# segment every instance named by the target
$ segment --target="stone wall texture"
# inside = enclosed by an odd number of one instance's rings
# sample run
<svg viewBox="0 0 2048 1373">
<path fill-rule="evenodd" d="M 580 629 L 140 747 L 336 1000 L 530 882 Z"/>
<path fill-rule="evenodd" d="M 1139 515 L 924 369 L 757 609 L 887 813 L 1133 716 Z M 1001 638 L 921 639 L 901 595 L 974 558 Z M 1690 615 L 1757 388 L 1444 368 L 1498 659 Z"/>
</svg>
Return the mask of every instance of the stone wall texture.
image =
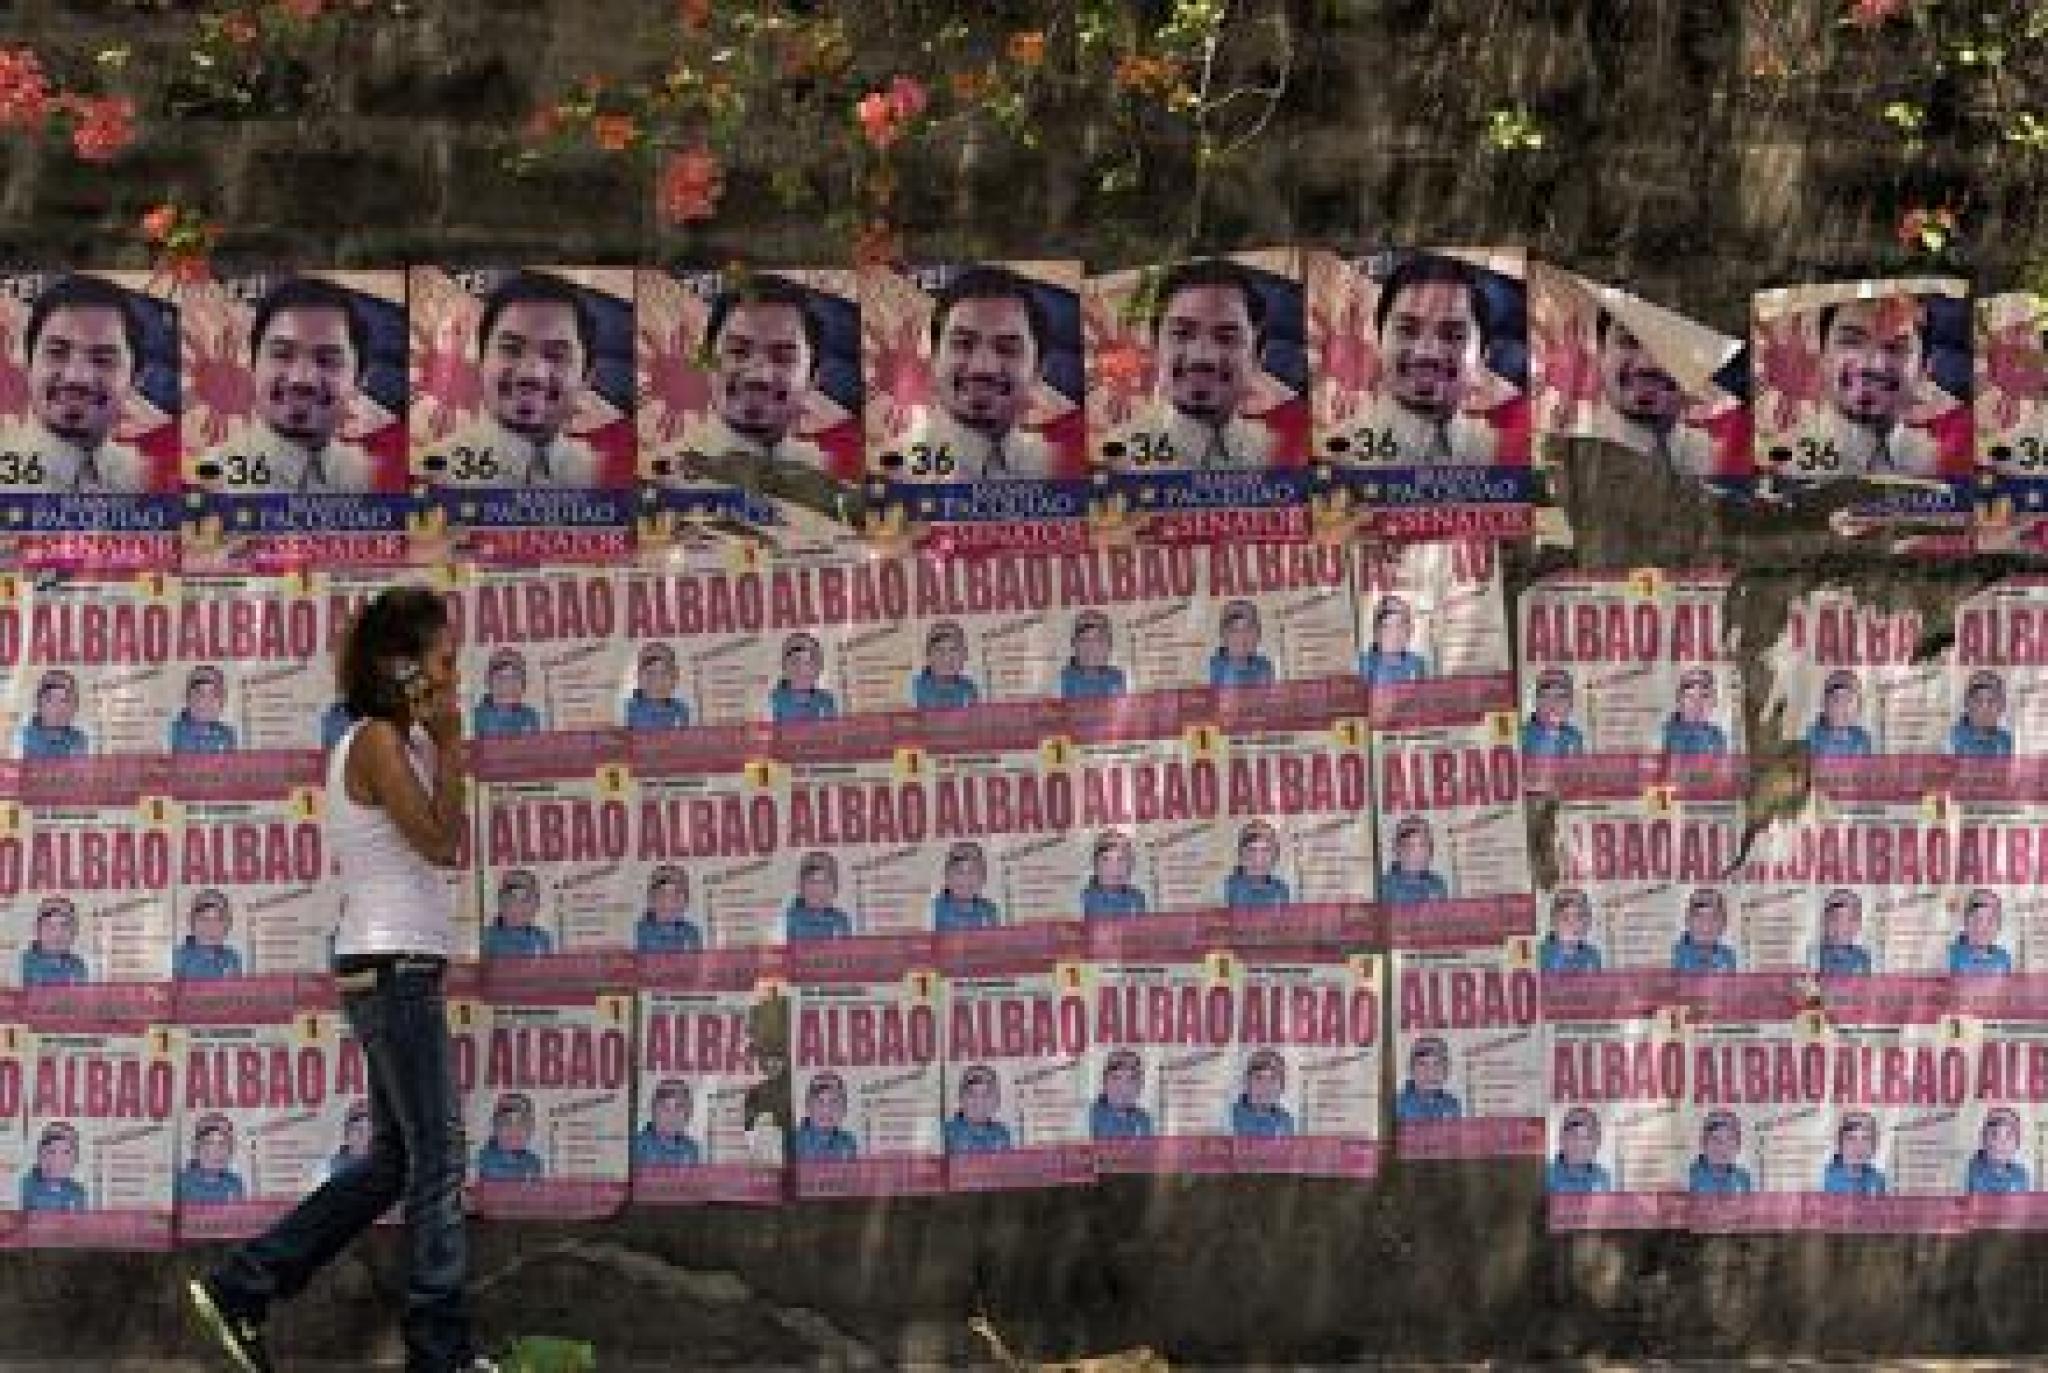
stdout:
<svg viewBox="0 0 2048 1373">
<path fill-rule="evenodd" d="M 1536 1165 L 1393 1163 L 1377 1186 L 1280 1179 L 1113 1179 L 1079 1192 L 630 1214 L 608 1225 L 484 1227 L 476 1262 L 486 1330 L 590 1337 L 612 1361 L 646 1367 L 959 1364 L 988 1357 L 966 1322 L 986 1314 L 1020 1355 L 1045 1361 L 1148 1344 L 1182 1365 L 1302 1361 L 2023 1355 L 2048 1347 L 2048 1304 L 2038 1300 L 2044 1238 L 1547 1237 Z M 1755 288 L 1901 265 L 1891 229 L 1906 201 L 1965 203 L 1976 274 L 2003 286 L 2047 243 L 2043 164 L 1980 138 L 1936 97 L 1925 146 L 1910 156 L 1874 122 L 1885 99 L 1924 94 L 1823 23 L 1810 26 L 1791 79 L 1755 78 L 1740 0 L 1296 0 L 1297 60 L 1285 109 L 1249 157 L 1220 178 L 1203 236 L 1212 242 L 1510 242 L 1740 332 Z M 0 262 L 136 265 L 135 216 L 172 191 L 205 204 L 231 228 L 223 259 L 361 264 L 415 260 L 841 260 L 845 249 L 811 217 L 749 195 L 767 163 L 817 155 L 763 134 L 711 230 L 686 240 L 662 232 L 631 169 L 593 158 L 515 180 L 500 169 L 501 140 L 535 103 L 586 70 L 630 68 L 673 12 L 672 0 L 421 0 L 410 19 L 346 33 L 322 63 L 343 74 L 334 89 L 297 99 L 287 72 L 262 117 L 149 119 L 142 143 L 111 173 L 80 166 L 62 149 L 0 139 Z M 1747 515 L 1650 479 L 1621 454 L 1579 444 L 1559 483 L 1576 542 L 1517 557 L 1513 587 L 1555 567 L 1737 566 L 1737 615 L 1752 646 L 1768 642 L 1790 597 L 1826 578 L 1944 612 L 2005 569 L 1990 564 L 1917 566 L 1828 534 L 1819 512 Z M 935 159 L 912 179 L 905 225 L 914 254 L 1079 254 L 1108 267 L 1161 252 L 1182 150 L 1162 146 L 1147 176 L 1160 216 L 1105 205 L 1058 159 L 1001 154 Z M 176 1260 L 118 1255 L 0 1255 L 0 1360 L 190 1356 L 171 1298 Z M 394 1358 L 400 1253 L 388 1234 L 362 1245 L 276 1322 L 282 1352 L 357 1367 Z M 172 22 L 116 0 L 0 0 L 0 36 L 79 61 L 118 41 L 146 85 L 173 66 Z M 1481 133 L 1489 109 L 1524 104 L 1549 134 L 1540 151 L 1492 154 Z M 1797 795 L 1796 759 L 1760 759 L 1759 800 Z M 1013 0 L 985 7 L 1028 25 L 1063 7 Z M 1750 664 L 1752 710 L 1770 687 L 1760 659 Z M 1047 131 L 1048 147 L 1079 146 L 1079 128 Z"/>
</svg>

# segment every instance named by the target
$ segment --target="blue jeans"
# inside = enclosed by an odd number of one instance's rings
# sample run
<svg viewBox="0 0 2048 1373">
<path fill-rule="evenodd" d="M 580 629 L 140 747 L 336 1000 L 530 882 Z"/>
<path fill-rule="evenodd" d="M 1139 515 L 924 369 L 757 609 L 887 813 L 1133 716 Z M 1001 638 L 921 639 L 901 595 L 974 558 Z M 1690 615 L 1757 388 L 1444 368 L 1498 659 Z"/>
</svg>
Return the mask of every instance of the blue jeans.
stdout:
<svg viewBox="0 0 2048 1373">
<path fill-rule="evenodd" d="M 461 1191 L 465 1157 L 462 1115 L 445 1015 L 442 960 L 421 956 L 337 957 L 334 968 L 345 1014 L 363 1050 L 372 1120 L 372 1145 L 366 1160 L 338 1172 L 262 1235 L 233 1250 L 209 1279 L 216 1301 L 232 1313 L 261 1321 L 271 1301 L 293 1297 L 327 1263 L 402 1197 L 409 1254 L 408 1290 L 402 1327 L 409 1373 L 443 1373 L 468 1367 L 475 1355 L 464 1292 L 468 1259 Z"/>
</svg>

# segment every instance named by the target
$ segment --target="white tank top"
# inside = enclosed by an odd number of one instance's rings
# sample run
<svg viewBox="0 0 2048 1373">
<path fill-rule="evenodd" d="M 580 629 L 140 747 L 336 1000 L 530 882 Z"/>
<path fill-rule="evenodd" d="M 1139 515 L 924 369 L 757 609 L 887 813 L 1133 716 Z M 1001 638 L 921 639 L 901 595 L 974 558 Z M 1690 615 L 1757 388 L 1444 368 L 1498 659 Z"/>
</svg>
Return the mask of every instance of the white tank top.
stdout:
<svg viewBox="0 0 2048 1373">
<path fill-rule="evenodd" d="M 455 953 L 453 923 L 455 902 L 449 877 L 412 847 L 383 808 L 358 804 L 349 795 L 346 779 L 348 752 L 366 722 L 357 722 L 334 746 L 327 761 L 325 837 L 342 891 L 342 907 L 333 950 L 339 955 L 410 953 L 452 958 Z M 437 752 L 427 732 L 415 725 L 407 746 L 410 764 L 421 785 L 431 791 Z"/>
</svg>

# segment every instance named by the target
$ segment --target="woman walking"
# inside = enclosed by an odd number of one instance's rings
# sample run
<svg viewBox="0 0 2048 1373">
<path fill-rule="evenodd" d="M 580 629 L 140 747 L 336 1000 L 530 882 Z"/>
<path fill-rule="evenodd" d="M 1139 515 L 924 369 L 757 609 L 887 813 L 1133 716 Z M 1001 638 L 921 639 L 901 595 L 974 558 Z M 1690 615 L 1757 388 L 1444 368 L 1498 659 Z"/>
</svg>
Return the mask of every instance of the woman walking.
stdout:
<svg viewBox="0 0 2048 1373">
<path fill-rule="evenodd" d="M 443 977 L 454 949 L 453 898 L 444 871 L 457 866 L 466 816 L 454 649 L 447 608 L 439 595 L 420 586 L 386 589 L 359 612 L 340 651 L 339 688 L 354 722 L 328 755 L 326 838 L 343 892 L 343 912 L 334 941 L 333 971 L 343 1010 L 364 1052 L 372 1125 L 369 1154 L 334 1174 L 265 1234 L 236 1248 L 208 1276 L 189 1280 L 185 1297 L 198 1325 L 241 1373 L 271 1373 L 262 1330 L 272 1302 L 291 1297 L 394 1203 L 403 1199 L 410 1274 L 401 1323 L 409 1373 L 489 1373 L 496 1365 L 477 1354 L 466 1305 L 467 1244 L 462 1203 L 464 1140 L 444 1007 Z"/>
</svg>

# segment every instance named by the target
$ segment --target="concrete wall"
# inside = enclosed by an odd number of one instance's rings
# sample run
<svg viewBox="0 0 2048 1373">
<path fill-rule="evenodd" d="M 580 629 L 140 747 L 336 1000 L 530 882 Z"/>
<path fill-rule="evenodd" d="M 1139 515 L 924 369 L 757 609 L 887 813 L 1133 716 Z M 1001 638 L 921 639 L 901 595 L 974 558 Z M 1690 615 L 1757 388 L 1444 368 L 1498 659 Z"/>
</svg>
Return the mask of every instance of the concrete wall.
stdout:
<svg viewBox="0 0 2048 1373">
<path fill-rule="evenodd" d="M 1150 1343 L 1181 1363 L 1441 1357 L 2020 1354 L 2048 1343 L 2048 1313 L 2031 1280 L 2048 1247 L 2026 1235 L 1961 1239 L 1547 1238 L 1536 1165 L 1394 1165 L 1376 1187 L 1284 1179 L 1113 1180 L 1079 1193 L 634 1214 L 607 1226 L 486 1228 L 480 1235 L 481 1306 L 487 1330 L 587 1335 L 611 1352 L 676 1365 L 962 1361 L 978 1353 L 964 1322 L 985 1311 L 1024 1353 L 1048 1358 Z M 1924 152 L 1909 158 L 1873 122 L 1884 99 L 1917 93 L 1922 78 L 1875 46 L 1815 23 L 1791 56 L 1808 70 L 1788 80 L 1756 80 L 1736 0 L 1302 0 L 1301 62 L 1285 116 L 1217 189 L 1207 236 L 1220 245 L 1295 239 L 1510 242 L 1740 330 L 1751 289 L 1824 273 L 1899 266 L 1892 228 L 1905 202 L 1964 201 L 1979 275 L 2000 285 L 2035 251 L 2047 203 L 2041 166 L 1967 133 L 1951 90 Z M 152 120 L 139 149 L 110 172 L 0 138 L 0 261 L 134 263 L 131 227 L 140 211 L 173 191 L 209 206 L 231 229 L 225 260 L 363 263 L 404 259 L 655 260 L 842 256 L 814 217 L 768 208 L 756 167 L 737 170 L 722 219 L 696 239 L 664 235 L 626 164 L 593 159 L 514 181 L 499 168 L 500 139 L 538 99 L 584 71 L 623 63 L 673 9 L 665 0 L 426 0 L 413 21 L 350 32 L 305 82 L 283 73 L 275 112 L 251 119 Z M 1828 574 L 1941 611 L 1996 571 L 1988 566 L 1916 569 L 1823 534 L 1818 515 L 1737 516 L 1592 447 L 1571 454 L 1563 493 L 1578 543 L 1517 561 L 1515 586 L 1550 566 L 1737 564 L 1742 621 L 1761 643 L 1798 590 Z M 1161 147 L 1139 201 L 1102 201 L 1072 166 L 988 155 L 965 173 L 943 158 L 914 177 L 907 225 L 914 254 L 1073 251 L 1110 266 L 1160 253 L 1181 153 Z M 36 1254 L 0 1257 L 0 1356 L 164 1356 L 180 1344 L 165 1258 Z M 283 1349 L 351 1361 L 392 1355 L 397 1254 L 388 1235 L 356 1252 L 278 1322 Z M 106 0 L 0 0 L 0 43 L 17 35 L 81 60 L 110 42 L 128 42 L 157 102 L 177 96 L 149 5 Z M 1545 122 L 1547 147 L 1510 158 L 1483 149 L 1485 112 L 1519 101 Z M 894 4 L 903 24 L 947 6 Z M 1076 128 L 1047 136 L 1054 149 L 1084 141 Z"/>
</svg>

